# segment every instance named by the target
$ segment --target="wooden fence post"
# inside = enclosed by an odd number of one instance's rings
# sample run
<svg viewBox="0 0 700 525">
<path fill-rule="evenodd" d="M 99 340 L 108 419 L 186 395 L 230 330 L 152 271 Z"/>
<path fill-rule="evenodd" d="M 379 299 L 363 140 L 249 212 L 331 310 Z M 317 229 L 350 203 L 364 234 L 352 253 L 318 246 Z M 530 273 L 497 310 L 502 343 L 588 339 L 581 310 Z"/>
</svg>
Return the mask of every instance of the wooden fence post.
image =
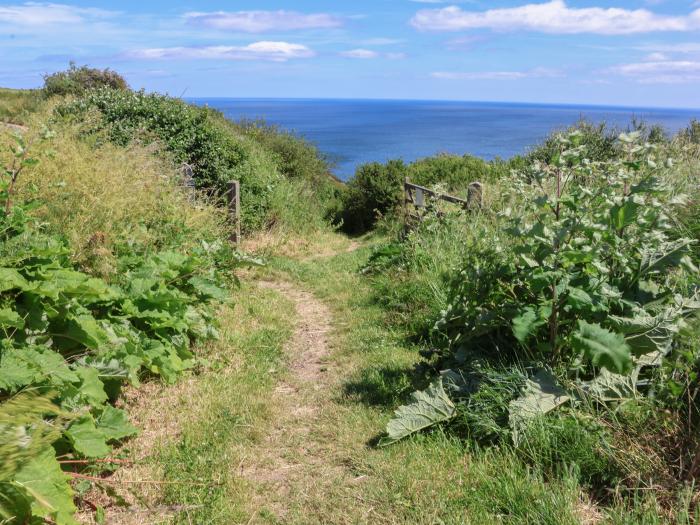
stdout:
<svg viewBox="0 0 700 525">
<path fill-rule="evenodd" d="M 240 185 L 239 181 L 229 181 L 227 190 L 228 208 L 229 219 L 234 227 L 231 233 L 230 240 L 233 244 L 237 244 L 241 241 L 240 212 Z"/>
<path fill-rule="evenodd" d="M 468 188 L 467 201 L 467 205 L 468 209 L 479 209 L 482 207 L 483 193 L 483 187 L 481 183 L 476 181 L 469 184 Z"/>
<path fill-rule="evenodd" d="M 181 166 L 183 179 L 182 181 L 183 185 L 186 190 L 188 199 L 191 203 L 195 200 L 195 190 L 196 186 L 195 183 L 193 170 L 190 164 L 184 163 Z"/>
</svg>

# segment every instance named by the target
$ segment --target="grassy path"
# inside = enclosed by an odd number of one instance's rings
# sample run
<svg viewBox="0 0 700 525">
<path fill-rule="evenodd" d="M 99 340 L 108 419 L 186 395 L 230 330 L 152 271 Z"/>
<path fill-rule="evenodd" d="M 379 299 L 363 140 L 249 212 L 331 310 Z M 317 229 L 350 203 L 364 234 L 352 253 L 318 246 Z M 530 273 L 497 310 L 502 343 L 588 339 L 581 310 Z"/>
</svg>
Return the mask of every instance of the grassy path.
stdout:
<svg viewBox="0 0 700 525">
<path fill-rule="evenodd" d="M 418 357 L 401 328 L 389 323 L 369 281 L 358 272 L 371 252 L 368 243 L 353 244 L 340 238 L 334 254 L 324 257 L 272 257 L 267 266 L 247 276 L 233 308 L 222 312 L 222 339 L 202 351 L 211 362 L 210 368 L 178 385 L 151 392 L 149 398 L 162 401 L 141 403 L 145 432 L 130 447 L 148 461 L 133 473 L 126 469 L 119 474 L 123 479 L 133 475 L 168 480 L 169 484 L 146 491 L 142 488 L 131 498 L 132 508 L 113 514 L 110 523 L 381 524 L 581 523 L 577 509 L 581 508 L 579 488 L 567 483 L 548 485 L 509 453 L 502 451 L 481 452 L 466 450 L 460 442 L 437 431 L 385 448 L 374 446 L 393 410 L 414 389 L 413 367 Z M 142 507 L 170 510 L 143 515 Z"/>
</svg>

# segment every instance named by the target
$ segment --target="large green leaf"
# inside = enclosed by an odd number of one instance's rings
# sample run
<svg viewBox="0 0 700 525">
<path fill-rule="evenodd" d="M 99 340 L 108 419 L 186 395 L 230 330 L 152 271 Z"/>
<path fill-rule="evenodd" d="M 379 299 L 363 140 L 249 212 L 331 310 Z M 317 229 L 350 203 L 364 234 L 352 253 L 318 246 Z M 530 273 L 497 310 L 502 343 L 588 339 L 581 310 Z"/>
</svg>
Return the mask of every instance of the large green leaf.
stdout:
<svg viewBox="0 0 700 525">
<path fill-rule="evenodd" d="M 96 422 L 97 429 L 101 432 L 107 441 L 122 439 L 126 437 L 131 436 L 137 433 L 137 429 L 129 423 L 126 413 L 122 410 L 115 408 L 108 404 L 97 419 Z"/>
<path fill-rule="evenodd" d="M 66 437 L 69 439 L 75 450 L 83 456 L 93 458 L 104 457 L 109 454 L 111 449 L 107 444 L 104 432 L 96 428 L 95 422 L 92 417 L 88 415 L 80 418 L 73 422 L 68 428 L 65 433 Z"/>
<path fill-rule="evenodd" d="M 453 418 L 455 414 L 455 407 L 445 391 L 443 386 L 442 379 L 438 378 L 424 391 L 417 391 L 412 396 L 413 402 L 396 410 L 394 417 L 387 425 L 386 429 L 387 435 L 380 442 L 381 446 L 389 445 L 409 435 L 441 422 L 447 421 Z"/>
<path fill-rule="evenodd" d="M 509 423 L 513 432 L 513 438 L 516 443 L 521 430 L 533 419 L 550 412 L 571 399 L 565 390 L 557 384 L 557 380 L 551 372 L 541 369 L 531 378 L 527 380 L 520 397 L 511 401 L 509 405 Z"/>
<path fill-rule="evenodd" d="M 81 398 L 92 406 L 97 407 L 101 406 L 107 401 L 108 397 L 104 389 L 104 385 L 99 376 L 99 372 L 94 368 L 88 366 L 79 368 L 75 371 L 80 380 L 79 390 Z"/>
<path fill-rule="evenodd" d="M 25 491 L 31 498 L 31 510 L 34 515 L 50 519 L 58 525 L 73 525 L 77 523 L 72 517 L 76 509 L 73 503 L 73 492 L 68 482 L 68 478 L 62 471 L 56 459 L 53 447 L 48 447 L 30 461 L 21 469 L 17 473 L 13 483 Z"/>
<path fill-rule="evenodd" d="M 16 312 L 8 308 L 2 308 L 0 311 L 0 328 L 16 328 L 20 329 L 24 327 L 24 321 L 22 317 Z"/>
<path fill-rule="evenodd" d="M 29 283 L 16 269 L 10 268 L 0 268 L 0 292 L 4 292 L 13 289 L 26 290 L 31 288 Z"/>
<path fill-rule="evenodd" d="M 16 391 L 21 388 L 33 384 L 48 384 L 56 386 L 77 381 L 78 377 L 69 367 L 61 355 L 47 348 L 26 346 L 26 347 L 9 349 L 5 350 L 0 358 L 0 388 L 9 391 Z"/>
<path fill-rule="evenodd" d="M 624 373 L 630 370 L 633 365 L 629 347 L 626 342 L 623 335 L 609 331 L 598 324 L 589 323 L 583 320 L 578 320 L 578 329 L 573 333 L 572 342 L 574 349 L 585 354 L 595 366 L 602 367 L 617 373 Z"/>
<path fill-rule="evenodd" d="M 221 288 L 209 279 L 200 276 L 196 276 L 189 279 L 189 283 L 202 297 L 211 298 L 222 302 L 229 299 L 229 295 L 227 291 Z"/>
</svg>

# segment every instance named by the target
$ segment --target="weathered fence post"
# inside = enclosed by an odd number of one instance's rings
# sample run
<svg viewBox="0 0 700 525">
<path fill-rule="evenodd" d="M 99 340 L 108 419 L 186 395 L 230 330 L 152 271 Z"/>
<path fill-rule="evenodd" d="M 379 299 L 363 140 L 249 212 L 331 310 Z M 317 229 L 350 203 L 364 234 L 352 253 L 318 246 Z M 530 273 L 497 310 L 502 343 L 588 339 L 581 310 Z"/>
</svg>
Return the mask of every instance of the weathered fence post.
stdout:
<svg viewBox="0 0 700 525">
<path fill-rule="evenodd" d="M 183 163 L 181 167 L 182 171 L 183 181 L 183 185 L 187 192 L 187 199 L 191 202 L 195 200 L 195 186 L 194 175 L 192 167 L 188 163 Z"/>
<path fill-rule="evenodd" d="M 467 208 L 471 210 L 476 209 L 481 209 L 483 202 L 483 185 L 479 182 L 476 181 L 469 184 L 468 188 L 467 199 Z"/>
<path fill-rule="evenodd" d="M 228 208 L 229 219 L 233 225 L 233 229 L 231 233 L 230 240 L 233 244 L 237 244 L 241 241 L 240 210 L 240 185 L 239 181 L 229 181 L 227 190 Z"/>
</svg>

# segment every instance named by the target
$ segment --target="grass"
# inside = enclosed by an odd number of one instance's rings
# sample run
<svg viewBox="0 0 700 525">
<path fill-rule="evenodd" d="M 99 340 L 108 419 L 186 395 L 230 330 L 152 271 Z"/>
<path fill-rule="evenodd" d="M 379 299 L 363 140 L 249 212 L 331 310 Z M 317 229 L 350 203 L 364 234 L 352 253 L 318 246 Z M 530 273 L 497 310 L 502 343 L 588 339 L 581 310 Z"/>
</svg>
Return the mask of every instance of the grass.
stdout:
<svg viewBox="0 0 700 525">
<path fill-rule="evenodd" d="M 55 136 L 47 142 L 34 142 L 30 150 L 40 161 L 35 167 L 22 173 L 18 183 L 18 196 L 23 199 L 37 201 L 38 207 L 32 212 L 44 225 L 45 232 L 66 238 L 70 247 L 73 260 L 83 268 L 109 279 L 116 272 L 116 259 L 119 254 L 147 253 L 170 247 L 187 250 L 205 240 L 210 242 L 227 237 L 226 213 L 203 201 L 193 200 L 181 184 L 178 171 L 162 152 L 136 144 L 125 147 L 104 144 L 98 149 L 81 139 L 71 127 L 54 127 Z M 26 140 L 30 141 L 48 115 L 40 114 L 32 118 Z M 3 147 L 0 151 L 0 162 L 9 162 L 10 150 Z M 11 140 L 0 131 L 0 145 Z"/>
<path fill-rule="evenodd" d="M 378 301 L 371 280 L 360 274 L 379 238 L 361 238 L 359 249 L 346 253 L 350 241 L 338 235 L 336 255 L 310 259 L 271 255 L 268 266 L 255 272 L 249 279 L 284 280 L 311 292 L 331 309 L 333 330 L 329 337 L 330 355 L 325 365 L 331 378 L 328 389 L 310 394 L 316 405 L 316 416 L 300 423 L 307 431 L 299 440 L 300 453 L 286 456 L 294 473 L 280 486 L 247 478 L 241 472 L 255 455 L 265 454 L 264 438 L 275 431 L 280 408 L 285 406 L 274 386 L 287 374 L 282 349 L 296 319 L 290 304 L 274 291 L 244 288 L 236 317 L 244 326 L 242 335 L 229 336 L 212 355 L 229 356 L 237 362 L 234 373 L 226 367 L 200 375 L 178 410 L 178 417 L 188 421 L 178 438 L 167 443 L 156 458 L 168 480 L 220 481 L 214 488 L 181 484 L 169 487 L 162 496 L 167 503 L 204 506 L 179 515 L 176 522 L 239 523 L 382 523 L 509 524 L 646 523 L 653 524 L 688 523 L 689 495 L 678 494 L 678 511 L 671 517 L 650 490 L 606 495 L 604 501 L 591 499 L 587 491 L 592 478 L 610 478 L 613 467 L 601 440 L 589 431 L 590 424 L 561 419 L 554 434 L 542 426 L 520 450 L 506 446 L 482 449 L 438 429 L 385 448 L 376 448 L 376 441 L 394 408 L 405 401 L 408 393 L 423 383 L 415 368 L 418 356 L 407 327 L 395 324 L 395 319 Z M 311 454 L 312 465 L 300 464 Z"/>
<path fill-rule="evenodd" d="M 300 288 L 310 290 L 331 308 L 334 329 L 329 339 L 331 353 L 326 365 L 333 380 L 326 391 L 312 393 L 318 415 L 308 422 L 308 435 L 299 443 L 323 463 L 302 469 L 289 479 L 290 490 L 275 492 L 268 483 L 248 480 L 241 472 L 254 456 L 264 451 L 260 441 L 275 428 L 275 415 L 282 404 L 274 387 L 285 374 L 281 350 L 296 318 L 290 304 L 274 291 L 243 288 L 231 317 L 225 317 L 224 339 L 206 354 L 219 365 L 195 378 L 166 417 L 185 421 L 176 439 L 166 439 L 153 459 L 167 480 L 179 481 L 160 494 L 161 501 L 191 508 L 174 518 L 174 522 L 193 523 L 464 523 L 555 524 L 580 522 L 581 489 L 570 476 L 551 483 L 510 450 L 477 451 L 465 447 L 464 443 L 438 430 L 387 448 L 375 448 L 375 443 L 392 411 L 419 382 L 412 369 L 417 359 L 416 349 L 406 342 L 406 331 L 391 324 L 367 280 L 357 272 L 370 255 L 372 238 L 356 251 L 304 261 L 281 257 L 272 258 L 267 268 L 259 270 L 255 278 L 289 280 Z"/>
<path fill-rule="evenodd" d="M 0 122 L 22 125 L 26 123 L 30 116 L 40 105 L 43 99 L 40 92 L 36 90 L 18 90 L 14 89 L 0 88 Z"/>
</svg>

